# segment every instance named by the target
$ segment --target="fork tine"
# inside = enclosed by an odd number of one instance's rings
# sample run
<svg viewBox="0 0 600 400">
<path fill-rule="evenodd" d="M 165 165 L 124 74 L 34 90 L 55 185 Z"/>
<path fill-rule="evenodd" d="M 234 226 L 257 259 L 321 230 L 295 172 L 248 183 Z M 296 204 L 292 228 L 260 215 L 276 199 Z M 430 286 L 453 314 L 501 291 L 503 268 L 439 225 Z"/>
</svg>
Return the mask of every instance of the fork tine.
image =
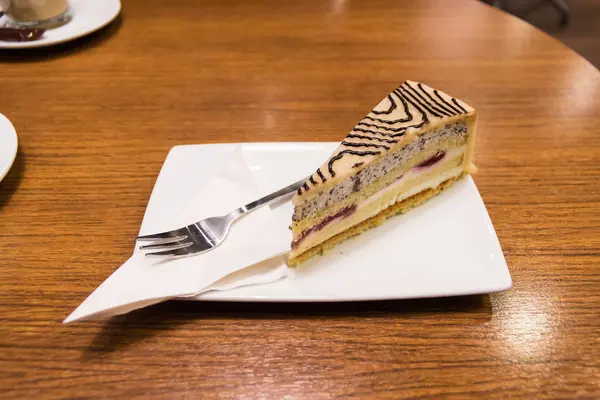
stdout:
<svg viewBox="0 0 600 400">
<path fill-rule="evenodd" d="M 188 236 L 188 232 L 187 227 L 182 228 L 170 231 L 154 234 L 139 236 L 135 239 L 142 241 L 150 240 L 177 239 L 183 238 Z"/>
<path fill-rule="evenodd" d="M 139 246 L 139 250 L 147 250 L 172 249 L 186 247 L 194 243 L 190 238 L 186 237 L 185 238 L 173 241 L 166 242 L 152 243 L 153 244 Z"/>
<path fill-rule="evenodd" d="M 201 248 L 197 246 L 191 245 L 187 245 L 189 246 L 164 251 L 152 252 L 144 254 L 147 256 L 155 256 L 159 257 L 164 256 L 179 256 L 195 254 L 203 252 L 211 248 Z"/>
<path fill-rule="evenodd" d="M 193 240 L 190 237 L 186 236 L 176 236 L 172 237 L 168 237 L 164 239 L 147 240 L 151 242 L 151 245 L 142 245 L 138 247 L 141 249 L 143 249 L 148 246 L 169 246 L 178 244 L 180 242 L 185 241 L 189 241 Z M 145 243 L 145 240 L 140 241 Z"/>
</svg>

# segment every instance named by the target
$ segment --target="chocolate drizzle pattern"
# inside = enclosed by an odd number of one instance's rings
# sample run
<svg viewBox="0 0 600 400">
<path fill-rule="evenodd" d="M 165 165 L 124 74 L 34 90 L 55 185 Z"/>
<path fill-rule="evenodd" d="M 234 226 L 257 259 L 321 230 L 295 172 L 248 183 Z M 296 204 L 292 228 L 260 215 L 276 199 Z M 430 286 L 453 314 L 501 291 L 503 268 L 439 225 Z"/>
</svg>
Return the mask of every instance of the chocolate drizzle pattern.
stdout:
<svg viewBox="0 0 600 400">
<path fill-rule="evenodd" d="M 376 115 L 385 115 L 389 114 L 395 110 L 397 106 L 391 97 L 391 95 L 388 95 L 388 98 L 391 104 L 389 109 L 385 111 L 382 111 L 372 110 L 372 113 Z"/>
<path fill-rule="evenodd" d="M 374 155 L 378 155 L 382 153 L 379 151 L 362 151 L 348 150 L 344 150 L 339 152 L 335 156 L 331 157 L 328 164 L 328 169 L 332 177 L 336 176 L 335 175 L 335 171 L 333 169 L 333 165 L 336 161 L 340 159 L 346 154 L 350 154 L 359 156 Z"/>
<path fill-rule="evenodd" d="M 351 133 L 346 136 L 347 140 L 349 138 L 354 138 L 368 140 L 373 140 L 381 142 L 393 144 L 397 142 L 395 140 L 387 139 L 376 137 L 371 137 L 358 134 L 353 134 Z"/>
<path fill-rule="evenodd" d="M 452 102 L 458 107 L 465 113 L 467 113 L 467 112 L 458 102 L 455 98 L 452 98 Z"/>
<path fill-rule="evenodd" d="M 326 178 L 321 171 L 320 169 L 321 168 L 317 169 L 317 173 L 321 179 L 321 180 L 323 183 L 326 182 Z"/>
<path fill-rule="evenodd" d="M 360 160 L 360 158 L 371 156 L 378 156 L 388 151 L 410 130 L 418 129 L 434 121 L 468 113 L 472 110 L 469 106 L 444 93 L 420 83 L 407 81 L 393 91 L 385 98 L 367 115 L 355 126 L 324 166 L 318 169 L 298 191 L 299 195 L 327 181 L 329 177 L 334 178 L 341 168 L 335 166 L 346 157 L 352 157 L 352 165 L 368 163 L 371 159 Z"/>
<path fill-rule="evenodd" d="M 367 143 L 362 142 L 360 143 L 344 141 L 343 140 L 342 145 L 348 147 L 369 147 L 382 148 L 388 150 L 389 150 L 390 147 L 386 145 Z"/>
</svg>

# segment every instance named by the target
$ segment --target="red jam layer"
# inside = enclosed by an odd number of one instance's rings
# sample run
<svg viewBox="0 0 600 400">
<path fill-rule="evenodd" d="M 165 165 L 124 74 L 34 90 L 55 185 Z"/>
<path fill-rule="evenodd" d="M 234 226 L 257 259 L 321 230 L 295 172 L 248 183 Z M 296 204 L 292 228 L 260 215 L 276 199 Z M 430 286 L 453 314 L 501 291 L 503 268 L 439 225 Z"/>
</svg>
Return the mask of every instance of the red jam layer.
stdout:
<svg viewBox="0 0 600 400">
<path fill-rule="evenodd" d="M 342 219 L 347 217 L 353 214 L 356 210 L 357 206 L 353 204 L 342 209 L 335 214 L 327 217 L 320 222 L 316 225 L 303 231 L 297 239 L 292 242 L 291 247 L 292 249 L 296 249 L 303 240 L 310 234 L 314 232 L 318 231 L 322 229 L 333 221 L 337 219 Z"/>
<path fill-rule="evenodd" d="M 415 168 L 426 168 L 431 166 L 437 163 L 443 159 L 446 153 L 444 151 L 440 151 L 436 153 L 436 154 L 424 161 L 415 166 Z"/>
</svg>

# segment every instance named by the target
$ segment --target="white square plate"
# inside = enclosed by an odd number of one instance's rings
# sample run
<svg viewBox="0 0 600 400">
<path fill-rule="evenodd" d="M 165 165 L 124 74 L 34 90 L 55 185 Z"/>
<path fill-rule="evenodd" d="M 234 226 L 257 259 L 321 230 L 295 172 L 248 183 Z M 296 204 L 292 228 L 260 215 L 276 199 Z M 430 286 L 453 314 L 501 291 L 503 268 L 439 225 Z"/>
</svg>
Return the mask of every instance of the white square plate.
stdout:
<svg viewBox="0 0 600 400">
<path fill-rule="evenodd" d="M 382 225 L 345 242 L 321 256 L 317 256 L 293 270 L 290 277 L 270 284 L 242 287 L 222 292 L 209 292 L 198 296 L 194 300 L 273 302 L 353 301 L 436 297 L 488 293 L 505 290 L 511 287 L 511 278 L 496 235 L 483 202 L 472 179 L 467 177 L 423 205 L 403 215 L 392 218 Z M 224 158 L 237 144 L 175 146 L 168 155 L 152 194 L 145 218 L 159 219 L 168 217 L 163 210 L 173 207 L 187 207 L 186 199 L 193 199 L 204 178 L 216 172 Z M 310 174 L 332 153 L 338 143 L 248 143 L 242 145 L 242 154 L 262 191 L 266 194 Z M 287 226 L 291 223 L 292 205 L 288 202 L 271 208 L 277 219 Z"/>
</svg>

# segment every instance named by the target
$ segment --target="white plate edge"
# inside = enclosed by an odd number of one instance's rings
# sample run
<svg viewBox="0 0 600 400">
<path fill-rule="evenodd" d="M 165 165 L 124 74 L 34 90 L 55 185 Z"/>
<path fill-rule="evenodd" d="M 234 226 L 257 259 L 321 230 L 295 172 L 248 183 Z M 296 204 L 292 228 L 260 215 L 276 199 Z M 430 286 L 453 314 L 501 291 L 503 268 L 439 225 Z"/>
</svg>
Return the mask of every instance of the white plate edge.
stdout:
<svg viewBox="0 0 600 400">
<path fill-rule="evenodd" d="M 12 167 L 18 153 L 19 142 L 17 133 L 15 128 L 11 121 L 4 115 L 0 113 L 0 120 L 4 120 L 3 123 L 6 122 L 7 126 L 11 128 L 8 132 L 12 132 L 15 140 L 15 144 L 14 148 L 12 152 L 12 158 L 7 165 L 4 170 L 0 170 L 0 182 L 4 179 Z"/>
</svg>

